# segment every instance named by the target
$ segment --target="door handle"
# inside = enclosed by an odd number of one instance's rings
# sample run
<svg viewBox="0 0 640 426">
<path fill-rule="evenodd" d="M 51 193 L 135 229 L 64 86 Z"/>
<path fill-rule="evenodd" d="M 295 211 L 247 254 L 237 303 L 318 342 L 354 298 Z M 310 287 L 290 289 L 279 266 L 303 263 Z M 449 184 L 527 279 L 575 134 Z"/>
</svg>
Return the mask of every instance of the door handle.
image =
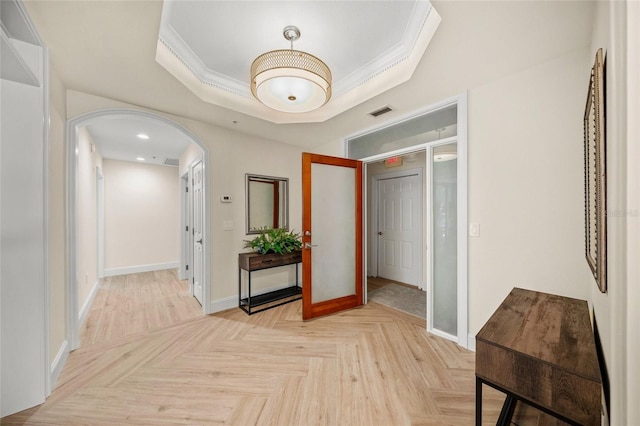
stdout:
<svg viewBox="0 0 640 426">
<path fill-rule="evenodd" d="M 383 235 L 383 233 L 384 232 L 380 231 L 377 233 L 379 236 Z"/>
<path fill-rule="evenodd" d="M 201 244 L 202 244 L 203 240 L 204 239 L 199 239 L 201 240 L 196 241 L 196 243 Z"/>
<path fill-rule="evenodd" d="M 305 249 L 311 249 L 312 247 L 316 247 L 319 245 L 314 245 L 310 243 L 306 242 L 305 245 Z"/>
</svg>

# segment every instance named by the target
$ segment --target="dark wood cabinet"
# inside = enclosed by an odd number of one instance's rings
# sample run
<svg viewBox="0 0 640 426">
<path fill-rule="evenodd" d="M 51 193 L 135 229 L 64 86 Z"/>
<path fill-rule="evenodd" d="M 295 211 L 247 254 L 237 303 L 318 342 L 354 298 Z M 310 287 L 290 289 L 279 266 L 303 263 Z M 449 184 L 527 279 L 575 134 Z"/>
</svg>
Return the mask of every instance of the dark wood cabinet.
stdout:
<svg viewBox="0 0 640 426">
<path fill-rule="evenodd" d="M 302 289 L 299 282 L 298 264 L 302 263 L 302 255 L 301 251 L 290 252 L 292 253 L 278 254 L 240 253 L 238 258 L 239 274 L 238 282 L 239 284 L 239 307 L 245 311 L 249 315 L 301 299 L 302 295 Z M 276 290 L 256 295 L 252 295 L 251 272 L 278 267 L 291 266 L 295 268 L 296 281 L 294 285 L 287 286 Z M 246 271 L 246 291 L 243 291 L 243 270 Z"/>
<path fill-rule="evenodd" d="M 476 426 L 482 423 L 482 385 L 487 384 L 505 393 L 507 397 L 498 424 L 510 424 L 510 419 L 517 401 L 522 401 L 570 424 L 577 425 L 601 425 L 601 376 L 596 351 L 594 334 L 586 301 L 522 289 L 514 288 L 476 336 Z"/>
</svg>

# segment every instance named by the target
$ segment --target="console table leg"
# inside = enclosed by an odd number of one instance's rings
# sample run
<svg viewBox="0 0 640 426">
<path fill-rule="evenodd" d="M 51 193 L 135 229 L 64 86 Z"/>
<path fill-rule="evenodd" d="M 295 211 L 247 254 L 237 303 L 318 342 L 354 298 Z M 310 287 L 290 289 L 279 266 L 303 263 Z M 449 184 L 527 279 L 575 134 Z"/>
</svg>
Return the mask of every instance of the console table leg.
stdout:
<svg viewBox="0 0 640 426">
<path fill-rule="evenodd" d="M 509 394 L 508 394 L 505 399 L 499 418 L 496 424 L 498 426 L 508 426 L 511 422 L 517 401 L 515 397 Z"/>
<path fill-rule="evenodd" d="M 482 382 L 480 378 L 476 376 L 476 407 L 475 426 L 481 426 L 482 422 Z"/>
</svg>

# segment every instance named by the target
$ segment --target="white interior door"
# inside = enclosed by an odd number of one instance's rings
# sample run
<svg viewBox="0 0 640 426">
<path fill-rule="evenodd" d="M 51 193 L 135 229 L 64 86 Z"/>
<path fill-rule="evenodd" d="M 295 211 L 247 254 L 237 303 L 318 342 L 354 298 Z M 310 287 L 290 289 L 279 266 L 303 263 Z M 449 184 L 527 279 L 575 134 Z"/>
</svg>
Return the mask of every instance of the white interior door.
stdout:
<svg viewBox="0 0 640 426">
<path fill-rule="evenodd" d="M 204 173 L 202 160 L 192 164 L 192 207 L 193 245 L 193 274 L 192 278 L 193 290 L 193 294 L 200 304 L 203 304 L 204 252 L 203 247 L 204 225 L 203 216 L 204 198 L 203 183 Z"/>
<path fill-rule="evenodd" d="M 191 280 L 191 275 L 192 265 L 191 259 L 193 248 L 192 237 L 191 216 L 191 201 L 189 189 L 189 174 L 187 171 L 181 178 L 181 226 L 180 230 L 181 236 L 181 264 L 179 278 L 183 280 Z M 190 293 L 191 295 L 193 290 L 190 286 Z"/>
<path fill-rule="evenodd" d="M 413 285 L 420 286 L 420 279 L 422 268 L 422 180 L 418 174 L 378 180 L 378 276 L 389 279 Z"/>
<path fill-rule="evenodd" d="M 98 272 L 97 274 L 98 278 L 105 278 L 104 267 L 104 251 L 105 237 L 104 230 L 105 232 L 104 221 L 104 176 L 102 171 L 98 166 L 96 169 L 96 199 L 97 207 L 96 205 L 97 225 L 97 257 Z"/>
</svg>

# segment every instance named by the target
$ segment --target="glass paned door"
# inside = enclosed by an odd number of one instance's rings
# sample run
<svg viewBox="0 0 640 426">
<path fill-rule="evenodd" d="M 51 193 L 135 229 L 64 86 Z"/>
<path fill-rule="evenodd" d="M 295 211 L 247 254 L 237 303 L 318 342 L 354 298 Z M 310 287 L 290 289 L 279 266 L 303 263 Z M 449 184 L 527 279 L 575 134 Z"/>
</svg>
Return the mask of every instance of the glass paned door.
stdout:
<svg viewBox="0 0 640 426">
<path fill-rule="evenodd" d="M 304 153 L 303 158 L 303 318 L 308 319 L 363 305 L 362 235 L 362 163 L 355 160 Z"/>
<path fill-rule="evenodd" d="M 457 178 L 458 167 L 457 162 L 457 143 L 435 146 L 431 152 L 432 185 L 431 190 L 431 218 L 432 228 L 431 243 L 433 260 L 432 277 L 432 320 L 433 328 L 452 336 L 458 336 L 457 311 L 458 306 L 457 231 L 458 227 L 457 212 L 458 207 L 457 200 L 458 185 Z"/>
</svg>

